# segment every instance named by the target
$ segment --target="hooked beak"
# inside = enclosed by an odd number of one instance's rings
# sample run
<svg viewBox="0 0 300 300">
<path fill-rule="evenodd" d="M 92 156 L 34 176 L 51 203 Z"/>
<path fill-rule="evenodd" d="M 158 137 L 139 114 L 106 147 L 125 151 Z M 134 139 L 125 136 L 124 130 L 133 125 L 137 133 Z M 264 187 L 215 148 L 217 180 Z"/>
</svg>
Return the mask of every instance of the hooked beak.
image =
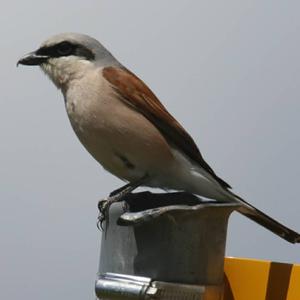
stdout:
<svg viewBox="0 0 300 300">
<path fill-rule="evenodd" d="M 40 65 L 48 60 L 49 56 L 41 55 L 37 54 L 34 50 L 34 52 L 31 52 L 22 57 L 17 63 L 17 67 L 19 64 L 24 65 Z"/>
</svg>

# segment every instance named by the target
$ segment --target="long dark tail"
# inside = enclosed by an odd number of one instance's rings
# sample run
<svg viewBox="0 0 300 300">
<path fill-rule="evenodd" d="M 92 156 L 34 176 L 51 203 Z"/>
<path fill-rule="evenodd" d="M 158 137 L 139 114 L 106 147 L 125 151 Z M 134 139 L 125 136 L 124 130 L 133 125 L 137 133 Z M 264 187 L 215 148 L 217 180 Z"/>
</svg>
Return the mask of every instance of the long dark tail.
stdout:
<svg viewBox="0 0 300 300">
<path fill-rule="evenodd" d="M 236 210 L 250 219 L 264 227 L 280 237 L 291 243 L 300 243 L 300 234 L 285 226 L 277 221 L 258 209 L 241 198 L 230 191 L 227 190 L 235 199 L 243 205 Z"/>
</svg>

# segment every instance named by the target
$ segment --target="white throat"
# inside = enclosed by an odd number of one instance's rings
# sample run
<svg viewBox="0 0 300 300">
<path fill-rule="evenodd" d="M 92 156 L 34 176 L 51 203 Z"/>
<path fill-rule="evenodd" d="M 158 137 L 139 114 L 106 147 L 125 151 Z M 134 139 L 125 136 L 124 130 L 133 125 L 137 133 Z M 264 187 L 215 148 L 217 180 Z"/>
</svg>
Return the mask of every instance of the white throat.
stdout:
<svg viewBox="0 0 300 300">
<path fill-rule="evenodd" d="M 69 57 L 52 58 L 48 60 L 48 62 L 41 65 L 42 70 L 46 73 L 56 86 L 60 89 L 64 88 L 73 80 L 79 79 L 83 77 L 86 73 L 90 69 L 95 67 L 94 63 L 80 58 L 75 56 L 67 56 Z"/>
</svg>

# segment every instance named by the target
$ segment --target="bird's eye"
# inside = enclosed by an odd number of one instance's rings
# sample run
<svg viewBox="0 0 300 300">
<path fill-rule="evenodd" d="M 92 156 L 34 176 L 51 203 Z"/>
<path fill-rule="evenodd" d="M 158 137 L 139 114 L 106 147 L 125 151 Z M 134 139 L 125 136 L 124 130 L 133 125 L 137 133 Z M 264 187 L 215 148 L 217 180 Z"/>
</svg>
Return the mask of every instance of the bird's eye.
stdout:
<svg viewBox="0 0 300 300">
<path fill-rule="evenodd" d="M 67 42 L 63 42 L 59 44 L 58 44 L 56 48 L 58 54 L 62 56 L 66 56 L 71 54 L 73 50 L 73 45 L 71 43 Z"/>
</svg>

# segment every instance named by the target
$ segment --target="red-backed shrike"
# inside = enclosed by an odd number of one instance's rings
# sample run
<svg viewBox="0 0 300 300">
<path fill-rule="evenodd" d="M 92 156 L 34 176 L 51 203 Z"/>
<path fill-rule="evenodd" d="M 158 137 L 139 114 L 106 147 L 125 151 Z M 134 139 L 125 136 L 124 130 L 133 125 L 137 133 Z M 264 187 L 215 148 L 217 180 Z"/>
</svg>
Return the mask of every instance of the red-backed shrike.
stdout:
<svg viewBox="0 0 300 300">
<path fill-rule="evenodd" d="M 97 40 L 85 35 L 73 33 L 64 33 L 50 38 L 41 45 L 39 49 L 21 58 L 18 63 L 25 65 L 39 65 L 42 69 L 62 92 L 65 100 L 65 105 L 71 124 L 79 139 L 91 155 L 108 171 L 123 180 L 129 182 L 125 191 L 130 191 L 139 185 L 176 190 L 181 190 L 205 197 L 222 201 L 233 201 L 241 203 L 240 212 L 290 242 L 295 243 L 300 242 L 299 234 L 278 223 L 230 191 L 230 186 L 216 174 L 203 158 L 193 139 L 167 110 L 145 83 L 128 70 L 105 49 Z"/>
</svg>

